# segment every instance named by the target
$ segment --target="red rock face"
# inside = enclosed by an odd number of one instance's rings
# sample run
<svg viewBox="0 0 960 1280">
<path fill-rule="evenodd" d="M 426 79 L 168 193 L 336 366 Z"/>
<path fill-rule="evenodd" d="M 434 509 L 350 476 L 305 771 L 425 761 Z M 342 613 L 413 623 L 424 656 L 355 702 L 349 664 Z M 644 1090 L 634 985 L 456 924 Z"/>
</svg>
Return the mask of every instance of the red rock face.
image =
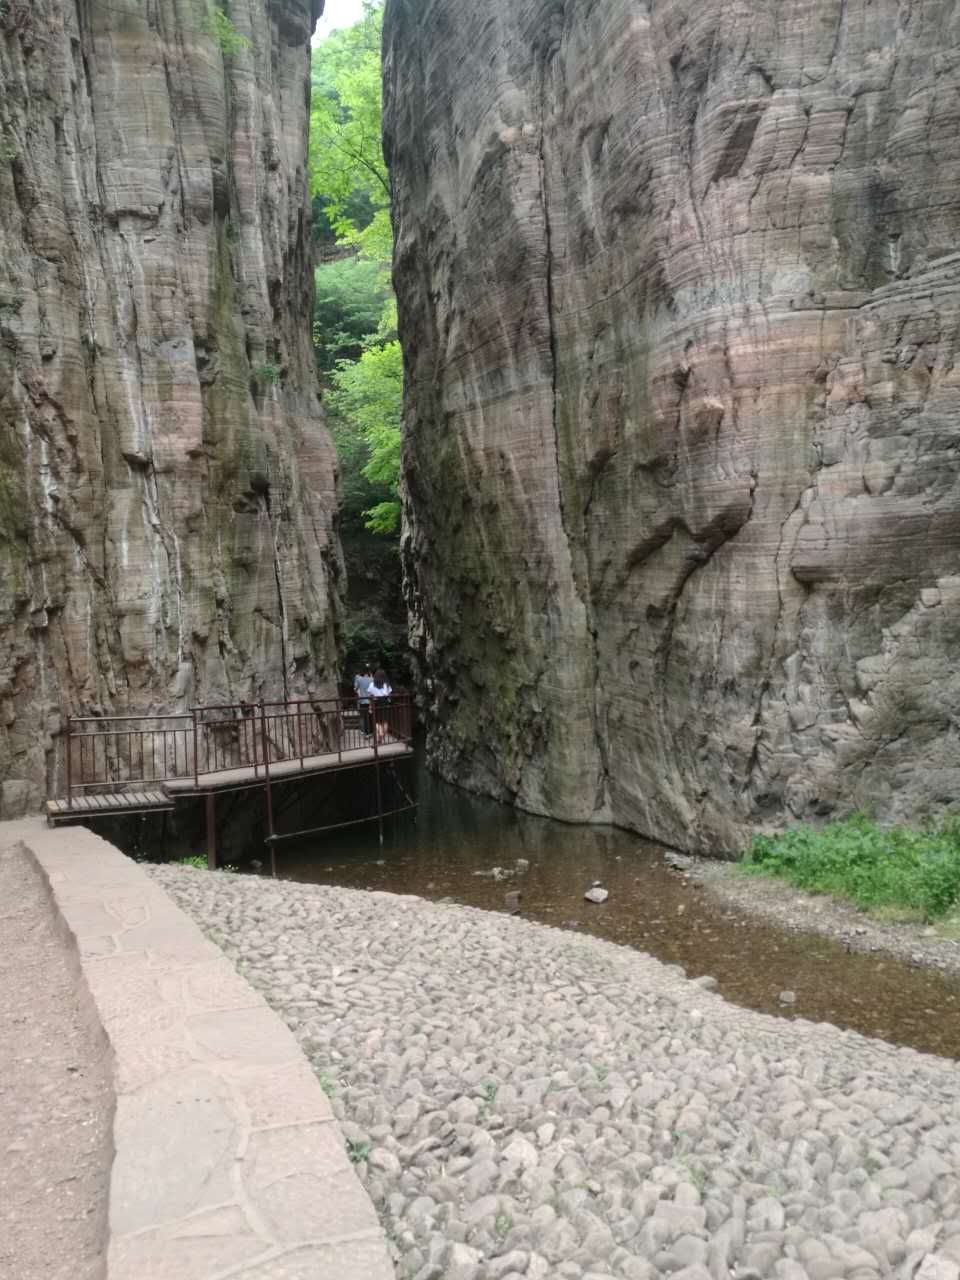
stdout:
<svg viewBox="0 0 960 1280">
<path fill-rule="evenodd" d="M 449 778 L 567 819 L 612 820 L 684 848 L 716 852 L 739 848 L 754 824 L 869 807 L 882 819 L 932 814 L 958 794 L 960 587 L 960 285 L 959 8 L 950 0 L 905 9 L 889 0 L 766 6 L 702 0 L 643 6 L 632 0 L 521 0 L 517 4 L 389 0 L 386 33 L 387 142 L 396 192 L 396 278 L 408 371 L 404 457 L 408 523 L 405 552 L 416 643 L 433 718 L 430 755 Z"/>
<path fill-rule="evenodd" d="M 243 43 L 231 52 L 211 34 L 212 5 L 203 0 L 105 1 L 5 0 L 0 9 L 0 665 L 0 778 L 6 778 L 2 816 L 42 798 L 45 782 L 55 786 L 53 740 L 64 712 L 182 708 L 193 703 L 331 686 L 335 673 L 339 552 L 334 532 L 335 458 L 318 409 L 310 348 L 309 204 L 305 168 L 312 0 L 231 0 L 230 14 Z"/>
</svg>

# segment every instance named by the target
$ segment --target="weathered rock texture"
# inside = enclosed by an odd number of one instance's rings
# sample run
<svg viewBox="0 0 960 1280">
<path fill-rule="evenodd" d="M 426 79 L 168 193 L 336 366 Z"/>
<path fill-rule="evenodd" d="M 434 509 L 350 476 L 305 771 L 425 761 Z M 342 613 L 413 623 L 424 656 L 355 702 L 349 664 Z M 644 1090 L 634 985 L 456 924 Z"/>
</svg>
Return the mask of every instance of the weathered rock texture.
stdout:
<svg viewBox="0 0 960 1280">
<path fill-rule="evenodd" d="M 459 781 L 566 819 L 610 819 L 684 847 L 721 852 L 740 846 L 750 823 L 869 805 L 884 819 L 930 812 L 959 794 L 960 472 L 960 9 L 954 0 L 819 0 L 812 4 L 613 0 L 389 0 L 386 28 L 387 143 L 395 186 L 396 278 L 409 375 L 405 433 L 406 561 L 437 767 Z"/>
<path fill-rule="evenodd" d="M 333 676 L 338 618 L 334 456 L 318 410 L 310 347 L 309 205 L 305 172 L 309 43 L 318 0 L 232 0 L 229 9 L 242 45 L 215 38 L 211 0 L 0 0 L 0 723 L 0 778 L 7 778 L 0 812 L 35 803 L 53 766 L 52 741 L 64 712 L 184 708 L 192 703 L 324 686 Z"/>
</svg>

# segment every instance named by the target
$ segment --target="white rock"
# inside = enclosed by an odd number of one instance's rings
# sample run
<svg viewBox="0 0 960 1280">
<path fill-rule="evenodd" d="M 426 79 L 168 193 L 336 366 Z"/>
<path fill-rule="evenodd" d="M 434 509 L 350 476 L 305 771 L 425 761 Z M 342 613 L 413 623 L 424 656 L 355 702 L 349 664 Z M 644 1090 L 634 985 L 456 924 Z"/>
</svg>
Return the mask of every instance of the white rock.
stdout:
<svg viewBox="0 0 960 1280">
<path fill-rule="evenodd" d="M 504 1150 L 503 1155 L 505 1160 L 516 1162 L 526 1168 L 534 1168 L 539 1162 L 539 1155 L 533 1144 L 524 1137 L 516 1135 Z"/>
</svg>

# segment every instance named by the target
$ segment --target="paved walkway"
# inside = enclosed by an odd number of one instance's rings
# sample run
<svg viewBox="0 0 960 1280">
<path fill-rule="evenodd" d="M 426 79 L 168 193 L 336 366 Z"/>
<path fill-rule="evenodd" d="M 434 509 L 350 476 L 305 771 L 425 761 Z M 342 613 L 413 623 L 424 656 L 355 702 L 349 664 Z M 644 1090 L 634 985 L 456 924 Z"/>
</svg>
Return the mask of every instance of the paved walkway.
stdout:
<svg viewBox="0 0 960 1280">
<path fill-rule="evenodd" d="M 108 1280 L 389 1280 L 393 1274 L 376 1216 L 354 1173 L 328 1101 L 291 1033 L 208 939 L 136 865 L 97 836 L 81 828 L 51 831 L 36 820 L 2 825 L 0 841 L 23 840 L 49 877 L 57 907 L 77 941 L 85 977 L 115 1056 L 115 1149 L 109 1196 Z"/>
<path fill-rule="evenodd" d="M 330 1093 L 354 1158 L 394 1243 L 400 1280 L 658 1280 L 960 1280 L 960 1066 L 822 1024 L 778 1020 L 731 1005 L 682 973 L 634 950 L 508 916 L 393 895 L 159 866 L 150 872 L 202 926 L 215 931 L 227 953 L 293 1028 Z"/>
<path fill-rule="evenodd" d="M 35 861 L 22 846 L 3 837 L 7 829 L 0 825 L 0 1166 L 0 1276 L 5 1280 L 102 1280 L 105 1268 L 107 1228 L 107 1191 L 112 1153 L 112 1075 L 109 1049 L 81 976 L 76 952 L 58 925 L 46 883 Z"/>
</svg>

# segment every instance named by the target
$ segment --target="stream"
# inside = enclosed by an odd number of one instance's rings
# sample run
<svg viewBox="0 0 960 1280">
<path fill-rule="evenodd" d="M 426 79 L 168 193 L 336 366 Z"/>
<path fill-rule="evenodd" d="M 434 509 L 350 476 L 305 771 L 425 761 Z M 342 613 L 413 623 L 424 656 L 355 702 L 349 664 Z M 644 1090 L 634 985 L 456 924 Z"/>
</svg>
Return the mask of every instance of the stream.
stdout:
<svg viewBox="0 0 960 1280">
<path fill-rule="evenodd" d="M 716 902 L 706 891 L 667 866 L 664 848 L 618 828 L 569 825 L 530 815 L 439 782 L 420 763 L 405 767 L 404 784 L 415 791 L 419 810 L 385 821 L 383 847 L 379 847 L 376 823 L 284 844 L 277 860 L 281 878 L 442 899 L 489 910 L 507 911 L 506 893 L 520 890 L 520 915 L 545 924 L 574 929 L 650 953 L 665 962 L 682 965 L 690 978 L 713 975 L 723 996 L 732 1002 L 776 1016 L 826 1022 L 930 1053 L 960 1058 L 960 982 L 879 954 L 849 953 L 842 944 L 818 936 L 788 934 Z M 602 906 L 584 901 L 584 892 L 596 879 L 610 891 Z M 778 998 L 785 989 L 796 993 L 796 1005 L 783 1007 Z M 495 866 L 510 874 L 502 879 L 489 874 Z M 517 871 L 518 859 L 530 865 Z"/>
</svg>

